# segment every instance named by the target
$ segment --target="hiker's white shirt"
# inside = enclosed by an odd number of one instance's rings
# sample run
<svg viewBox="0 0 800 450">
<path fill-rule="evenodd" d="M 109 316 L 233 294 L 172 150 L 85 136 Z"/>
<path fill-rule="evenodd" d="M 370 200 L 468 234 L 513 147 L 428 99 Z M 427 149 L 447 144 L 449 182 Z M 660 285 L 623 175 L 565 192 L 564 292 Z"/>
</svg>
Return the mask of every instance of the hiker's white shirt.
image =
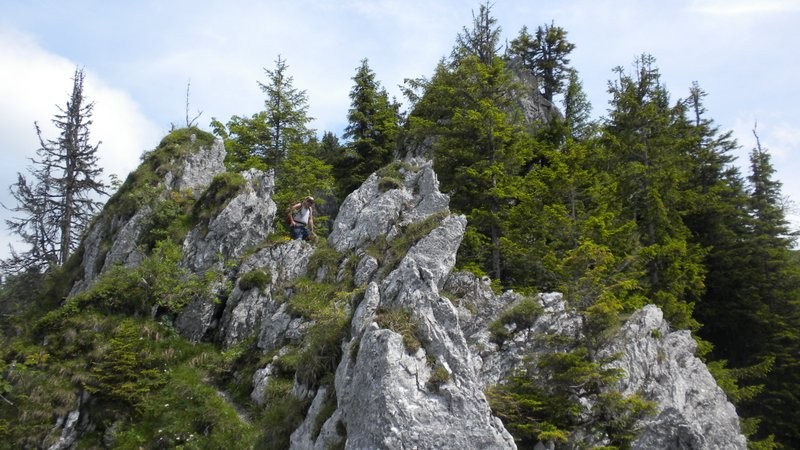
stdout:
<svg viewBox="0 0 800 450">
<path fill-rule="evenodd" d="M 311 210 L 306 205 L 302 205 L 299 211 L 293 216 L 293 220 L 298 223 L 304 224 L 308 224 L 309 219 L 311 214 Z"/>
</svg>

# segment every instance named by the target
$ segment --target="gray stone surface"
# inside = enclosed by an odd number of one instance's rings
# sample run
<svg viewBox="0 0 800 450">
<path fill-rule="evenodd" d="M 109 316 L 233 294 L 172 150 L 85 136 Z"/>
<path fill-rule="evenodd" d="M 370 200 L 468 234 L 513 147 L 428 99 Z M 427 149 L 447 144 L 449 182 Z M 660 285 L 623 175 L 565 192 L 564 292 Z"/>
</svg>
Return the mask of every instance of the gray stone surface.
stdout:
<svg viewBox="0 0 800 450">
<path fill-rule="evenodd" d="M 650 400 L 657 402 L 658 414 L 646 422 L 643 433 L 634 443 L 633 449 L 747 449 L 746 439 L 741 432 L 737 413 L 702 361 L 694 356 L 696 343 L 688 330 L 671 331 L 660 309 L 652 304 L 638 311 L 628 320 L 610 346 L 603 351 L 600 355 L 622 355 L 610 365 L 624 370 L 626 375 L 619 383 L 619 390 L 626 394 L 641 393 Z"/>
<path fill-rule="evenodd" d="M 194 272 L 203 272 L 212 268 L 222 269 L 222 260 L 240 258 L 245 251 L 263 241 L 273 230 L 273 223 L 277 208 L 271 197 L 274 191 L 274 177 L 272 173 L 251 169 L 241 174 L 245 177 L 246 184 L 242 192 L 231 200 L 217 216 L 212 218 L 208 224 L 202 223 L 190 231 L 184 242 L 184 264 Z"/>
</svg>

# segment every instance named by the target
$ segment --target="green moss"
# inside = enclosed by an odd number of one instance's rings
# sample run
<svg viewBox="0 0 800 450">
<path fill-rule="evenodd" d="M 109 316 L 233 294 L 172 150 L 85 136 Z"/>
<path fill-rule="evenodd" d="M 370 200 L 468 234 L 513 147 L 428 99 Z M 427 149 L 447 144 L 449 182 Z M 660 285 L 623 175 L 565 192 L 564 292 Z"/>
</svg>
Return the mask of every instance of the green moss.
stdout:
<svg viewBox="0 0 800 450">
<path fill-rule="evenodd" d="M 244 291 L 250 290 L 257 287 L 259 290 L 263 291 L 272 280 L 271 272 L 259 269 L 255 269 L 239 277 L 238 285 L 240 289 Z"/>
</svg>

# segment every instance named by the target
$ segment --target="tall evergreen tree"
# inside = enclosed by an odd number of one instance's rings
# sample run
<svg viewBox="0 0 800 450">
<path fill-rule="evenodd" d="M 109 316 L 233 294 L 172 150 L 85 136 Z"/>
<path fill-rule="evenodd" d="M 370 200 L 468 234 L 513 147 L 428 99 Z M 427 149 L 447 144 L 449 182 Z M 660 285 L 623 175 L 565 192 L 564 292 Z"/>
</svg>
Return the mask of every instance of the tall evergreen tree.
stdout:
<svg viewBox="0 0 800 450">
<path fill-rule="evenodd" d="M 509 208 L 520 195 L 520 174 L 531 153 L 530 137 L 514 97 L 515 84 L 502 59 L 497 53 L 496 37 L 499 33 L 495 18 L 490 15 L 490 5 L 483 5 L 478 15 L 474 17 L 472 30 L 465 28 L 456 43 L 451 63 L 440 64 L 432 80 L 427 83 L 424 96 L 417 102 L 409 118 L 411 136 L 421 129 L 427 136 L 435 136 L 433 147 L 434 165 L 444 190 L 451 194 L 451 207 L 468 215 L 468 229 L 459 254 L 459 262 L 462 266 L 486 272 L 500 281 L 504 277 L 501 242 L 508 219 Z"/>
<path fill-rule="evenodd" d="M 642 248 L 638 256 L 646 261 L 647 279 L 643 280 L 647 296 L 664 309 L 666 317 L 677 327 L 697 326 L 692 317 L 692 306 L 703 290 L 703 268 L 701 262 L 702 250 L 689 241 L 689 231 L 682 221 L 680 207 L 683 196 L 681 190 L 686 184 L 689 176 L 685 117 L 682 103 L 671 107 L 667 90 L 660 82 L 660 74 L 651 55 L 644 55 L 635 62 L 636 73 L 632 77 L 621 68 L 615 69 L 620 79 L 609 85 L 612 107 L 604 132 L 604 139 L 609 151 L 609 166 L 618 180 L 620 202 L 626 205 L 624 214 L 637 223 Z"/>
<path fill-rule="evenodd" d="M 775 172 L 768 151 L 762 146 L 756 133 L 756 144 L 750 154 L 750 174 L 748 178 L 750 187 L 749 206 L 752 219 L 752 239 L 747 244 L 750 259 L 745 261 L 751 296 L 749 301 L 755 304 L 747 318 L 759 325 L 758 334 L 751 335 L 744 357 L 756 359 L 765 358 L 774 358 L 774 366 L 763 391 L 754 402 L 744 408 L 748 414 L 763 418 L 761 436 L 775 435 L 778 442 L 790 448 L 797 448 L 800 444 L 800 432 L 796 425 L 800 420 L 800 398 L 797 394 L 800 380 L 800 267 L 791 250 L 794 241 L 793 235 L 789 230 L 782 204 L 781 183 L 773 178 Z"/>
<path fill-rule="evenodd" d="M 353 78 L 355 84 L 350 92 L 351 106 L 348 115 L 348 123 L 343 137 L 349 140 L 346 153 L 336 164 L 336 171 L 340 186 L 340 194 L 345 195 L 359 186 L 371 173 L 390 162 L 393 157 L 399 130 L 399 106 L 391 100 L 386 92 L 375 78 L 375 73 L 370 69 L 367 59 L 363 59 Z"/>
<path fill-rule="evenodd" d="M 567 84 L 564 92 L 563 105 L 564 119 L 568 136 L 577 140 L 583 140 L 588 138 L 591 134 L 594 126 L 590 121 L 592 106 L 587 97 L 577 72 L 575 69 L 569 69 L 567 79 Z"/>
<path fill-rule="evenodd" d="M 6 266 L 20 270 L 33 269 L 42 270 L 50 264 L 62 265 L 77 247 L 81 236 L 101 204 L 97 199 L 97 195 L 105 195 L 105 185 L 101 179 L 102 170 L 98 165 L 97 151 L 100 143 L 90 144 L 90 128 L 94 102 L 87 102 L 83 93 L 85 75 L 83 69 L 75 68 L 72 93 L 64 108 L 60 107 L 52 122 L 61 131 L 59 137 L 53 140 L 44 138 L 37 123 L 36 130 L 40 145 L 36 158 L 32 159 L 34 166 L 30 171 L 31 182 L 18 173 L 18 182 L 11 187 L 13 197 L 19 202 L 13 210 L 22 216 L 6 221 L 10 228 L 32 247 L 22 254 L 14 253 Z"/>
<path fill-rule="evenodd" d="M 453 50 L 452 55 L 453 62 L 456 64 L 466 57 L 471 56 L 475 56 L 483 64 L 491 64 L 493 59 L 497 56 L 500 46 L 499 47 L 501 29 L 497 24 L 497 20 L 491 13 L 491 9 L 492 5 L 487 2 L 480 5 L 478 14 L 472 13 L 473 19 L 472 28 L 463 27 L 462 32 L 457 35 L 456 41 L 456 45 Z"/>
<path fill-rule="evenodd" d="M 249 167 L 260 166 L 278 167 L 280 163 L 288 154 L 290 148 L 295 145 L 305 145 L 314 135 L 314 130 L 307 127 L 313 118 L 308 116 L 308 100 L 305 90 L 300 90 L 293 86 L 293 77 L 288 75 L 288 64 L 279 55 L 272 70 L 264 69 L 267 76 L 267 83 L 257 82 L 260 88 L 267 96 L 264 103 L 265 109 L 248 117 L 234 116 L 225 124 L 216 119 L 211 120 L 215 133 L 224 139 L 227 151 L 226 162 L 229 167 L 237 170 Z"/>
<path fill-rule="evenodd" d="M 567 40 L 567 31 L 552 24 L 538 27 L 535 36 L 531 36 L 526 27 L 522 28 L 518 37 L 511 41 L 510 55 L 521 60 L 523 67 L 528 68 L 531 72 L 542 84 L 542 94 L 548 101 L 552 102 L 555 94 L 562 92 L 565 80 L 569 77 L 569 60 L 568 55 L 574 50 L 575 45 Z"/>
</svg>

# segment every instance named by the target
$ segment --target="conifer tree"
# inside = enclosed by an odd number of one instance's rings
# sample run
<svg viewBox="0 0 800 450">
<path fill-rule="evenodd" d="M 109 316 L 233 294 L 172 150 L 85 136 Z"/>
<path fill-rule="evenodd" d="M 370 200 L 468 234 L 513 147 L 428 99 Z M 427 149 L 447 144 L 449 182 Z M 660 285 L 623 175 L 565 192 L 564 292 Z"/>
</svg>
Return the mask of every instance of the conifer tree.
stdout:
<svg viewBox="0 0 800 450">
<path fill-rule="evenodd" d="M 61 131 L 57 140 L 45 139 L 37 123 L 36 131 L 40 144 L 36 158 L 31 159 L 34 165 L 29 171 L 32 177 L 31 181 L 19 173 L 17 183 L 11 186 L 12 195 L 19 204 L 11 210 L 21 215 L 6 222 L 9 228 L 23 239 L 31 248 L 23 253 L 12 252 L 12 257 L 3 263 L 5 269 L 15 271 L 33 269 L 42 271 L 52 264 L 63 265 L 79 244 L 79 239 L 101 204 L 97 199 L 97 195 L 105 195 L 105 185 L 101 179 L 102 170 L 98 165 L 97 151 L 100 143 L 90 144 L 90 133 L 94 102 L 87 102 L 83 92 L 85 75 L 83 69 L 75 68 L 72 93 L 64 108 L 60 107 L 52 122 Z"/>
<path fill-rule="evenodd" d="M 463 58 L 470 56 L 475 56 L 482 64 L 491 64 L 493 59 L 498 55 L 501 29 L 497 24 L 497 19 L 491 15 L 491 5 L 487 2 L 480 5 L 478 14 L 472 13 L 473 19 L 472 28 L 463 27 L 462 32 L 457 35 L 456 41 L 456 45 L 453 50 L 452 57 L 454 64 L 458 64 Z"/>
<path fill-rule="evenodd" d="M 745 305 L 747 314 L 741 322 L 750 321 L 756 325 L 748 328 L 755 332 L 742 338 L 749 340 L 738 358 L 756 362 L 764 358 L 774 358 L 774 366 L 762 392 L 752 404 L 745 405 L 744 412 L 762 418 L 762 430 L 759 437 L 775 435 L 776 441 L 790 448 L 796 448 L 800 443 L 800 431 L 796 426 L 800 418 L 800 399 L 797 394 L 800 383 L 800 331 L 800 267 L 791 252 L 794 236 L 789 230 L 782 204 L 781 183 L 773 178 L 774 172 L 769 153 L 761 144 L 756 133 L 756 144 L 749 155 L 751 172 L 748 178 L 750 188 L 749 203 L 752 238 L 746 243 L 749 259 L 744 261 L 749 288 L 749 305 Z"/>
<path fill-rule="evenodd" d="M 538 27 L 535 36 L 531 36 L 526 27 L 522 28 L 518 37 L 511 41 L 510 55 L 521 60 L 523 67 L 528 68 L 531 72 L 542 84 L 542 94 L 548 101 L 552 102 L 555 94 L 562 92 L 565 81 L 569 75 L 569 60 L 568 55 L 574 50 L 575 45 L 567 40 L 567 31 L 552 24 Z"/>
<path fill-rule="evenodd" d="M 390 162 L 394 155 L 395 147 L 399 131 L 399 106 L 390 100 L 386 91 L 375 78 L 375 74 L 370 68 L 366 58 L 361 61 L 353 79 L 355 83 L 350 93 L 351 107 L 348 113 L 348 124 L 343 137 L 350 140 L 346 145 L 347 151 L 336 163 L 336 172 L 340 188 L 340 194 L 344 196 L 356 188 L 373 172 Z"/>
<path fill-rule="evenodd" d="M 608 165 L 617 179 L 619 202 L 625 205 L 624 215 L 637 223 L 641 248 L 638 257 L 646 262 L 647 277 L 644 287 L 648 297 L 663 309 L 667 318 L 677 327 L 697 327 L 690 310 L 703 290 L 703 268 L 701 262 L 702 249 L 688 241 L 689 231 L 682 221 L 680 207 L 683 197 L 680 189 L 687 184 L 689 160 L 685 147 L 687 139 L 683 105 L 670 106 L 668 90 L 660 83 L 660 74 L 651 55 L 642 55 L 635 63 L 636 74 L 631 76 L 621 68 L 614 69 L 620 78 L 609 86 L 612 107 L 605 129 L 605 142 L 609 152 Z"/>
<path fill-rule="evenodd" d="M 216 119 L 211 120 L 214 133 L 224 138 L 227 152 L 226 162 L 231 169 L 240 170 L 249 167 L 278 167 L 282 159 L 286 157 L 292 145 L 305 145 L 314 135 L 314 130 L 307 127 L 313 118 L 308 116 L 308 100 L 305 90 L 300 90 L 293 86 L 293 77 L 288 75 L 288 64 L 279 55 L 272 70 L 264 69 L 268 80 L 264 83 L 259 81 L 258 85 L 267 97 L 264 103 L 265 109 L 254 114 L 250 117 L 234 116 L 225 124 Z"/>
<path fill-rule="evenodd" d="M 577 140 L 583 140 L 591 136 L 593 125 L 590 120 L 592 106 L 587 97 L 577 72 L 575 69 L 568 70 L 567 83 L 564 93 L 563 105 L 564 119 L 568 136 Z"/>
<path fill-rule="evenodd" d="M 433 145 L 433 161 L 444 192 L 451 193 L 451 207 L 468 215 L 468 227 L 464 241 L 459 250 L 459 264 L 473 270 L 488 273 L 498 280 L 504 279 L 501 247 L 510 208 L 522 194 L 520 173 L 531 154 L 530 137 L 514 97 L 515 84 L 503 60 L 497 53 L 496 38 L 500 30 L 490 12 L 490 5 L 483 5 L 478 15 L 474 16 L 473 29 L 465 29 L 457 41 L 451 62 L 440 64 L 432 80 L 426 84 L 424 96 L 417 102 L 409 118 L 410 135 L 422 134 L 435 137 Z"/>
</svg>

